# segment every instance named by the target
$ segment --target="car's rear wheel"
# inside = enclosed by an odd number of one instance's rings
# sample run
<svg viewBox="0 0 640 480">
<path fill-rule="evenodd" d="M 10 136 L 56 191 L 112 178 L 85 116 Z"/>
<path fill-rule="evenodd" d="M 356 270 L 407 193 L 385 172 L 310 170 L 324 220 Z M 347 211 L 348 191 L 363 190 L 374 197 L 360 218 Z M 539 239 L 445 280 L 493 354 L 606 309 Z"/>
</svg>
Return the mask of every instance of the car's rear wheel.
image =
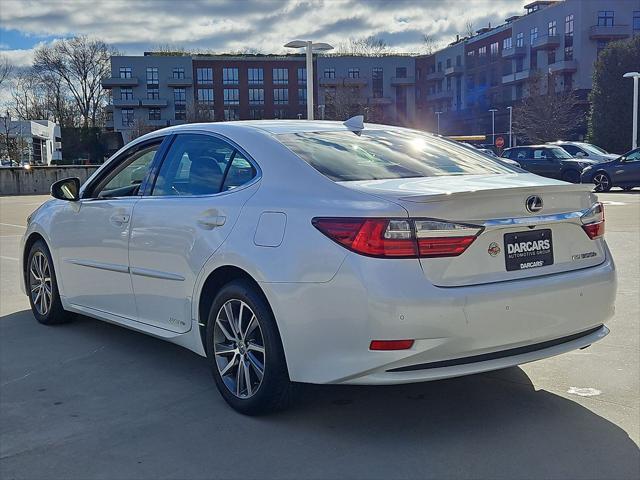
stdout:
<svg viewBox="0 0 640 480">
<path fill-rule="evenodd" d="M 38 322 L 47 325 L 59 324 L 71 320 L 72 315 L 64 311 L 60 300 L 53 263 L 50 253 L 46 245 L 42 240 L 38 240 L 32 246 L 29 252 L 27 263 L 27 287 L 31 308 L 34 315 Z"/>
<path fill-rule="evenodd" d="M 608 192 L 612 186 L 610 177 L 604 172 L 597 172 L 593 179 L 593 183 L 595 184 L 595 191 L 600 192 Z"/>
<path fill-rule="evenodd" d="M 566 170 L 562 175 L 562 180 L 566 182 L 573 183 L 579 183 L 580 179 L 580 173 L 576 170 Z"/>
<path fill-rule="evenodd" d="M 216 296 L 211 306 L 208 318 L 206 335 L 207 339 L 207 354 L 215 381 L 219 391 L 230 406 L 242 414 L 257 415 L 284 409 L 290 403 L 292 386 L 289 380 L 283 349 L 273 314 L 263 295 L 248 281 L 236 280 L 223 287 Z"/>
</svg>

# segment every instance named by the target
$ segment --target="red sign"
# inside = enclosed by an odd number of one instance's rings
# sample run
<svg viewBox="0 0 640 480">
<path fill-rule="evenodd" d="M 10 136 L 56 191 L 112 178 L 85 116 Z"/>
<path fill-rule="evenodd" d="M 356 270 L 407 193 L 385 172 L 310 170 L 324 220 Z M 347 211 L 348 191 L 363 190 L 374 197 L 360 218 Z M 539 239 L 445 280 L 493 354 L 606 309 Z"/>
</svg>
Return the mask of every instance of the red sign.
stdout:
<svg viewBox="0 0 640 480">
<path fill-rule="evenodd" d="M 504 147 L 505 143 L 505 141 L 503 137 L 500 136 L 496 138 L 495 142 L 495 146 L 500 149 Z"/>
</svg>

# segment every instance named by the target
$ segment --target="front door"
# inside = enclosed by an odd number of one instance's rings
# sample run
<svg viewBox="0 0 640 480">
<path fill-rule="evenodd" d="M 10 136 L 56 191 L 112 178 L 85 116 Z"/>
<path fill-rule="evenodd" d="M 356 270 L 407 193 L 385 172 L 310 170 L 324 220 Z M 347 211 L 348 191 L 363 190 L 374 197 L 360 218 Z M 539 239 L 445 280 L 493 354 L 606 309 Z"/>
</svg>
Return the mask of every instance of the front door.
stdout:
<svg viewBox="0 0 640 480">
<path fill-rule="evenodd" d="M 128 248 L 131 218 L 135 204 L 139 200 L 138 191 L 149 170 L 162 139 L 133 148 L 113 162 L 113 166 L 86 188 L 79 202 L 70 202 L 56 214 L 51 224 L 51 241 L 58 256 L 57 264 L 63 294 L 68 302 L 74 305 L 112 314 L 130 319 L 136 319 L 136 307 L 129 273 Z"/>
<path fill-rule="evenodd" d="M 247 157 L 225 140 L 213 135 L 201 133 L 184 133 L 176 136 L 161 166 L 154 187 L 134 207 L 130 247 L 130 270 L 139 318 L 142 322 L 179 333 L 188 331 L 191 327 L 191 302 L 197 276 L 207 260 L 223 243 L 233 228 L 243 206 L 257 188 L 256 178 L 257 170 Z"/>
<path fill-rule="evenodd" d="M 616 160 L 615 168 L 609 170 L 612 175 L 612 180 L 615 185 L 619 185 L 640 186 L 640 149 L 637 149 L 629 154 L 623 159 Z"/>
</svg>

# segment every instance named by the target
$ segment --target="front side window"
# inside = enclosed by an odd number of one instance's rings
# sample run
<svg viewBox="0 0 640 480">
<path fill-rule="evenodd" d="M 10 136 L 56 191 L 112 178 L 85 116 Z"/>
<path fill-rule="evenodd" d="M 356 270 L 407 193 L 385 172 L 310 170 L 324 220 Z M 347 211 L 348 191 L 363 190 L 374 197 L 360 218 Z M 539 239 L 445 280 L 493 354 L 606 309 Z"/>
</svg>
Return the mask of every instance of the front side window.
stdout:
<svg viewBox="0 0 640 480">
<path fill-rule="evenodd" d="M 416 132 L 396 130 L 366 130 L 357 135 L 352 132 L 322 132 L 283 134 L 275 137 L 297 155 L 327 177 L 335 181 L 348 181 L 440 176 L 449 175 L 513 173 L 512 169 L 497 162 L 487 160 L 485 155 L 473 151 L 448 140 Z"/>
<path fill-rule="evenodd" d="M 116 168 L 112 171 L 93 188 L 92 196 L 99 198 L 106 198 L 134 196 L 138 194 L 140 186 L 148 173 L 156 153 L 160 146 L 162 140 L 158 140 L 151 145 L 139 148 L 135 147 L 134 153 L 124 153 L 125 157 Z"/>
<path fill-rule="evenodd" d="M 198 134 L 182 134 L 177 136 L 162 165 L 152 192 L 152 196 L 184 196 L 216 194 L 223 190 L 223 185 L 228 185 L 227 189 L 238 186 L 240 182 L 249 176 L 240 172 L 242 163 L 240 159 L 234 172 L 234 179 L 229 178 L 229 182 L 225 181 L 231 168 L 235 156 L 240 154 L 231 145 L 216 137 Z"/>
</svg>

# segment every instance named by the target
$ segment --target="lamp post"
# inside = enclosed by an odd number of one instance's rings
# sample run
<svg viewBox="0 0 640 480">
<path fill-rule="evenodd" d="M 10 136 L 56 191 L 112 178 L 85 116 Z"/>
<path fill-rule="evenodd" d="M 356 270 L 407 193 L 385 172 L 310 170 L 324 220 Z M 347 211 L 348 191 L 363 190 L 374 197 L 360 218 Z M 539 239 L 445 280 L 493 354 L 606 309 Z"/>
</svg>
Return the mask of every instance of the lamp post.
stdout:
<svg viewBox="0 0 640 480">
<path fill-rule="evenodd" d="M 513 145 L 512 142 L 512 119 L 513 107 L 511 106 L 507 106 L 509 107 L 505 107 L 509 110 L 509 145 L 510 149 Z"/>
<path fill-rule="evenodd" d="M 326 43 L 314 43 L 310 41 L 295 40 L 283 45 L 287 48 L 305 48 L 306 52 L 306 69 L 307 77 L 306 81 L 307 91 L 307 120 L 314 120 L 313 101 L 313 65 L 312 60 L 314 51 L 325 51 L 333 49 L 333 46 Z"/>
<path fill-rule="evenodd" d="M 637 145 L 638 117 L 638 83 L 640 76 L 640 72 L 628 72 L 623 75 L 624 78 L 633 78 L 634 84 L 633 107 L 633 116 L 632 145 L 632 149 L 637 149 Z"/>
<path fill-rule="evenodd" d="M 490 109 L 489 112 L 491 112 L 492 116 L 492 145 L 496 146 L 495 145 L 495 112 L 497 112 L 497 109 Z"/>
<path fill-rule="evenodd" d="M 437 117 L 437 134 L 440 135 L 440 115 L 444 112 L 440 111 L 436 111 L 435 113 Z"/>
</svg>

